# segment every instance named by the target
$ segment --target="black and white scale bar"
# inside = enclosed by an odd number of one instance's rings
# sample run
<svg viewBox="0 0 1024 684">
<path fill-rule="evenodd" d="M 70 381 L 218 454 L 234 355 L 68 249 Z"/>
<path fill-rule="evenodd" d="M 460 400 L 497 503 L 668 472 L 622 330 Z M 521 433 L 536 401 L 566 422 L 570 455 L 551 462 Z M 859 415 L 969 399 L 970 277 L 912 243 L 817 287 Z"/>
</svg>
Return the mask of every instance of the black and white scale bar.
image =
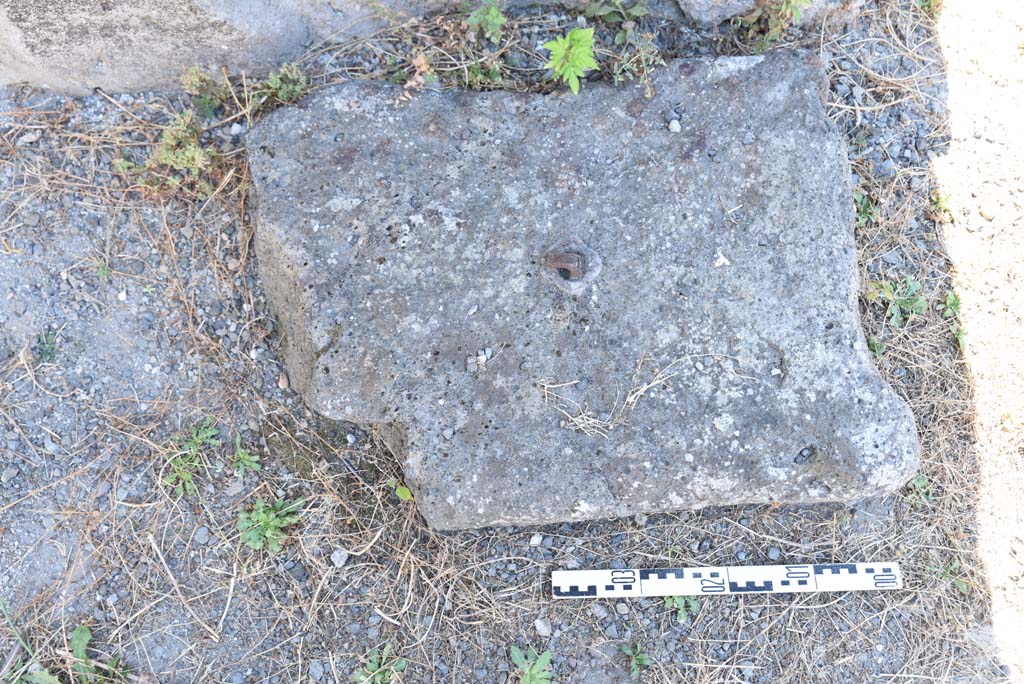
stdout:
<svg viewBox="0 0 1024 684">
<path fill-rule="evenodd" d="M 900 568 L 897 562 L 844 563 L 800 565 L 736 566 L 652 569 L 583 570 L 553 571 L 551 576 L 553 597 L 557 599 L 582 598 L 620 598 L 710 594 L 823 592 L 834 591 L 893 590 L 903 586 Z"/>
</svg>

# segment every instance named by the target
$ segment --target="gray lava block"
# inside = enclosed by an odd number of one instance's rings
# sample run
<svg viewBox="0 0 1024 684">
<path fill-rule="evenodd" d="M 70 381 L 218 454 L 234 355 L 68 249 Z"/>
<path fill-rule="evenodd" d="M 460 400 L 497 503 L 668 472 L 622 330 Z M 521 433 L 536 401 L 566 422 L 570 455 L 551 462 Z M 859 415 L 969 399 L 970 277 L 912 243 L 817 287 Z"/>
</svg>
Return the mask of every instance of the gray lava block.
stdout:
<svg viewBox="0 0 1024 684">
<path fill-rule="evenodd" d="M 749 502 L 847 501 L 899 487 L 917 467 L 919 448 L 912 414 L 876 374 L 859 325 L 851 184 L 845 145 L 823 112 L 823 67 L 807 52 L 772 52 L 768 56 L 675 61 L 657 72 L 650 100 L 641 89 L 589 83 L 581 94 L 419 92 L 410 104 L 397 104 L 400 88 L 356 81 L 321 90 L 294 107 L 278 110 L 252 130 L 248 142 L 255 193 L 259 267 L 269 299 L 282 325 L 288 374 L 311 407 L 330 419 L 380 424 L 400 454 L 420 511 L 436 529 L 576 520 Z"/>
</svg>

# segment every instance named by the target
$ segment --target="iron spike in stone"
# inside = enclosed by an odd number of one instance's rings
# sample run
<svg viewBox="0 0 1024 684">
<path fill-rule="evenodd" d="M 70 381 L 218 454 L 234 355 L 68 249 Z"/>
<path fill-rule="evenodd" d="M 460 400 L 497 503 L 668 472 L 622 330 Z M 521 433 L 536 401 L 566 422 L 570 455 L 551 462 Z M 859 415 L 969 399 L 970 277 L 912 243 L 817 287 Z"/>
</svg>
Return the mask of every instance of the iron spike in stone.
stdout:
<svg viewBox="0 0 1024 684">
<path fill-rule="evenodd" d="M 356 81 L 322 89 L 295 107 L 279 109 L 257 125 L 248 138 L 255 193 L 259 269 L 273 310 L 283 326 L 287 372 L 309 406 L 327 418 L 387 425 L 422 514 L 438 530 L 579 520 L 739 503 L 843 501 L 893 491 L 917 469 L 919 446 L 912 414 L 875 371 L 859 324 L 852 191 L 846 147 L 822 109 L 825 78 L 820 63 L 809 53 L 774 51 L 762 57 L 675 60 L 654 74 L 652 99 L 640 88 L 589 83 L 579 96 L 425 91 L 398 107 L 399 87 Z M 580 280 L 570 281 L 541 263 L 552 250 L 582 254 L 587 267 Z"/>
</svg>

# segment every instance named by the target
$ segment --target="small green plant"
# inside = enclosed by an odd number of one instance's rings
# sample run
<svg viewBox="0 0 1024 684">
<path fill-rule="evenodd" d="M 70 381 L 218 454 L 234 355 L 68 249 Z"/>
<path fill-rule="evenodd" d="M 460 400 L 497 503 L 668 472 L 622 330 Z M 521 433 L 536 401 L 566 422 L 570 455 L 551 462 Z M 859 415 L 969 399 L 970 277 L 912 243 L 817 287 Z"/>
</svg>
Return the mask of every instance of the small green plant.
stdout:
<svg viewBox="0 0 1024 684">
<path fill-rule="evenodd" d="M 259 89 L 259 94 L 267 101 L 285 104 L 297 101 L 306 93 L 309 87 L 308 80 L 305 74 L 296 64 L 288 63 L 282 65 L 280 69 L 269 74 L 267 79 Z"/>
<path fill-rule="evenodd" d="M 931 219 L 937 223 L 953 223 L 954 219 L 952 211 L 949 205 L 950 195 L 941 195 L 934 191 L 930 197 L 928 214 Z"/>
<path fill-rule="evenodd" d="M 173 488 L 177 496 L 199 493 L 194 478 L 201 466 L 201 459 L 204 448 L 220 446 L 220 441 L 216 439 L 219 432 L 214 425 L 213 417 L 208 417 L 199 425 L 193 426 L 188 437 L 175 437 L 174 441 L 177 447 L 174 454 L 167 464 L 171 471 L 162 480 L 163 484 Z"/>
<path fill-rule="evenodd" d="M 942 0 L 917 0 L 918 7 L 926 14 L 933 19 L 937 19 L 942 9 Z"/>
<path fill-rule="evenodd" d="M 263 499 L 258 499 L 251 511 L 243 511 L 239 513 L 237 527 L 241 534 L 241 542 L 257 552 L 265 548 L 274 554 L 281 550 L 281 543 L 286 537 L 285 528 L 299 522 L 300 517 L 297 512 L 304 502 L 301 498 L 290 502 L 280 498 L 271 505 Z"/>
<path fill-rule="evenodd" d="M 545 68 L 552 69 L 556 79 L 567 83 L 574 94 L 578 94 L 580 78 L 584 76 L 587 71 L 599 68 L 594 57 L 594 28 L 574 28 L 564 36 L 560 36 L 542 45 L 550 54 L 550 59 Z"/>
<path fill-rule="evenodd" d="M 628 8 L 622 0 L 596 0 L 587 6 L 585 12 L 586 16 L 600 20 L 609 25 L 622 27 L 615 37 L 615 44 L 620 45 L 625 44 L 629 35 L 635 31 L 636 20 L 648 14 L 647 0 L 637 0 Z"/>
<path fill-rule="evenodd" d="M 114 656 L 105 664 L 88 657 L 88 648 L 92 638 L 91 631 L 84 625 L 79 625 L 73 632 L 70 639 L 71 650 L 75 661 L 72 670 L 81 684 L 92 684 L 100 682 L 127 682 L 128 674 L 120 656 Z"/>
<path fill-rule="evenodd" d="M 747 39 L 752 40 L 754 49 L 759 52 L 763 52 L 770 48 L 778 42 L 789 28 L 801 21 L 802 11 L 810 4 L 811 0 L 773 0 L 761 4 L 750 13 L 740 18 L 734 20 L 734 24 L 745 29 Z"/>
<path fill-rule="evenodd" d="M 943 318 L 947 320 L 949 329 L 954 337 L 961 352 L 965 352 L 966 340 L 966 333 L 962 325 L 960 300 L 957 294 L 952 290 L 948 290 L 944 301 L 938 305 L 939 311 Z"/>
<path fill-rule="evenodd" d="M 109 277 L 112 272 L 112 270 L 108 263 L 104 261 L 100 261 L 96 268 L 97 275 L 101 280 L 105 280 Z"/>
<path fill-rule="evenodd" d="M 931 484 L 927 476 L 921 473 L 908 483 L 905 498 L 912 506 L 916 508 L 925 507 L 931 504 L 935 499 Z"/>
<path fill-rule="evenodd" d="M 881 302 L 886 305 L 885 318 L 893 328 L 898 328 L 914 316 L 923 314 L 927 309 L 927 300 L 919 294 L 922 286 L 916 279 L 908 275 L 902 282 L 884 281 L 873 282 L 868 284 L 867 298 L 869 302 Z"/>
<path fill-rule="evenodd" d="M 374 649 L 365 656 L 365 663 L 351 674 L 350 679 L 354 684 L 398 684 L 400 680 L 400 673 L 406 670 L 407 666 L 406 659 L 392 655 L 389 645 L 385 645 L 384 650 Z"/>
<path fill-rule="evenodd" d="M 690 616 L 695 616 L 699 608 L 699 599 L 694 596 L 669 596 L 665 598 L 665 606 L 670 609 L 677 610 L 676 618 L 678 623 L 685 623 Z"/>
<path fill-rule="evenodd" d="M 235 451 L 232 457 L 232 467 L 238 477 L 243 477 L 246 471 L 258 472 L 261 470 L 260 457 L 259 455 L 251 453 L 242 446 L 240 436 L 236 436 L 235 443 Z"/>
<path fill-rule="evenodd" d="M 549 684 L 552 680 L 552 674 L 550 670 L 550 664 L 552 655 L 549 650 L 539 654 L 533 646 L 529 647 L 525 654 L 519 647 L 512 645 L 509 654 L 513 664 L 518 668 L 519 684 Z"/>
<path fill-rule="evenodd" d="M 939 574 L 939 579 L 949 582 L 955 586 L 959 592 L 966 594 L 969 590 L 969 584 L 959 576 L 960 564 L 958 560 L 955 560 L 944 568 L 940 568 L 936 566 L 929 567 L 931 570 Z"/>
<path fill-rule="evenodd" d="M 639 682 L 641 673 L 643 669 L 652 665 L 653 661 L 650 655 L 646 653 L 642 645 L 637 641 L 633 646 L 625 645 L 620 647 L 621 651 L 626 654 L 630 661 L 630 673 L 632 682 Z"/>
<path fill-rule="evenodd" d="M 230 91 L 228 87 L 213 78 L 198 65 L 194 65 L 183 74 L 180 81 L 185 92 L 191 96 L 194 107 L 200 116 L 207 119 L 213 118 L 217 110 L 225 105 L 229 101 Z"/>
<path fill-rule="evenodd" d="M 203 147 L 200 141 L 201 129 L 196 122 L 192 112 L 188 111 L 175 117 L 162 133 L 161 139 L 145 163 L 146 168 L 155 174 L 147 181 L 152 185 L 162 185 L 173 190 L 193 190 L 200 196 L 208 196 L 214 189 L 207 178 L 217 158 L 217 154 L 212 150 Z"/>
<path fill-rule="evenodd" d="M 471 64 L 465 71 L 466 86 L 475 89 L 481 89 L 498 88 L 503 84 L 503 79 L 499 67 L 495 65 L 488 66 L 479 64 Z"/>
<path fill-rule="evenodd" d="M 388 485 L 399 499 L 403 501 L 412 501 L 414 497 L 411 491 L 407 486 L 393 478 L 390 478 L 387 483 Z"/>
<path fill-rule="evenodd" d="M 866 193 L 858 190 L 854 192 L 854 202 L 856 210 L 856 228 L 864 228 L 870 223 L 877 223 L 880 216 L 879 210 L 876 202 Z"/>
<path fill-rule="evenodd" d="M 480 32 L 495 45 L 499 44 L 506 21 L 497 0 L 484 0 L 481 4 L 468 15 L 467 24 L 472 28 Z"/>
<path fill-rule="evenodd" d="M 14 640 L 24 654 L 25 659 L 19 656 L 17 648 L 12 649 L 13 658 L 9 655 L 0 672 L 0 676 L 6 677 L 2 681 L 6 684 L 61 684 L 60 680 L 39 662 L 34 650 L 15 625 L 5 601 L 0 600 L 0 611 L 3 615 Z"/>
<path fill-rule="evenodd" d="M 869 349 L 876 359 L 882 359 L 887 347 L 885 343 L 875 336 L 871 336 L 868 340 L 867 344 Z"/>
<path fill-rule="evenodd" d="M 39 335 L 36 346 L 33 350 L 36 360 L 38 364 L 51 363 L 55 363 L 57 359 L 59 351 L 57 340 L 57 332 L 53 330 L 48 330 Z"/>
</svg>

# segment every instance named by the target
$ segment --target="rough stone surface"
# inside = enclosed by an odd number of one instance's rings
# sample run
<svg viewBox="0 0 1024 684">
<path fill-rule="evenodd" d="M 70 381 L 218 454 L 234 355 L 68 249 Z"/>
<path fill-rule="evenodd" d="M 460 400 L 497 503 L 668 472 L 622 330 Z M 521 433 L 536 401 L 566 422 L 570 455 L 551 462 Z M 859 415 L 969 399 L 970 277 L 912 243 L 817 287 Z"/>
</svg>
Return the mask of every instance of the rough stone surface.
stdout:
<svg viewBox="0 0 1024 684">
<path fill-rule="evenodd" d="M 815 56 L 777 51 L 762 57 L 674 61 L 657 74 L 655 97 L 593 84 L 579 96 L 500 93 L 421 93 L 409 106 L 395 107 L 396 88 L 361 82 L 332 87 L 269 117 L 252 131 L 248 142 L 255 188 L 259 265 L 269 299 L 285 330 L 285 351 L 290 377 L 309 405 L 327 418 L 389 424 L 420 512 L 440 529 L 595 518 L 732 503 L 848 500 L 892 490 L 914 472 L 919 449 L 911 413 L 874 371 L 858 321 L 850 172 L 843 143 L 824 114 L 820 99 L 825 77 Z M 573 248 L 589 257 L 582 282 L 569 283 L 540 263 L 551 247 Z"/>
<path fill-rule="evenodd" d="M 681 9 L 689 17 L 702 24 L 716 24 L 734 17 L 748 14 L 758 6 L 768 4 L 757 0 L 678 0 Z M 800 25 L 812 25 L 827 19 L 849 20 L 853 18 L 864 4 L 864 0 L 810 0 L 801 12 Z"/>
<path fill-rule="evenodd" d="M 331 36 L 359 35 L 379 28 L 383 16 L 396 13 L 412 15 L 441 11 L 456 5 L 446 0 L 199 0 L 0 0 L 0 85 L 23 81 L 60 91 L 86 95 L 96 86 L 112 91 L 177 87 L 180 75 L 194 63 L 216 70 L 223 64 L 231 72 L 263 73 L 284 61 L 299 57 L 307 45 Z"/>
<path fill-rule="evenodd" d="M 185 0 L 0 0 L 0 85 L 22 82 L 72 94 L 90 94 L 95 87 L 116 91 L 178 87 L 180 74 L 196 63 L 216 72 L 223 65 L 232 73 L 263 74 L 282 62 L 298 58 L 308 46 L 328 38 L 342 38 L 371 33 L 393 18 L 463 10 L 466 3 L 452 0 Z M 703 24 L 716 23 L 753 10 L 756 0 L 677 0 L 683 13 Z M 864 0 L 813 0 L 803 13 L 804 23 L 816 22 L 826 15 L 852 17 Z M 589 0 L 510 0 L 503 4 L 514 11 L 520 6 L 546 5 L 581 11 Z M 670 0 L 649 0 L 651 13 L 669 17 L 676 12 Z"/>
</svg>

